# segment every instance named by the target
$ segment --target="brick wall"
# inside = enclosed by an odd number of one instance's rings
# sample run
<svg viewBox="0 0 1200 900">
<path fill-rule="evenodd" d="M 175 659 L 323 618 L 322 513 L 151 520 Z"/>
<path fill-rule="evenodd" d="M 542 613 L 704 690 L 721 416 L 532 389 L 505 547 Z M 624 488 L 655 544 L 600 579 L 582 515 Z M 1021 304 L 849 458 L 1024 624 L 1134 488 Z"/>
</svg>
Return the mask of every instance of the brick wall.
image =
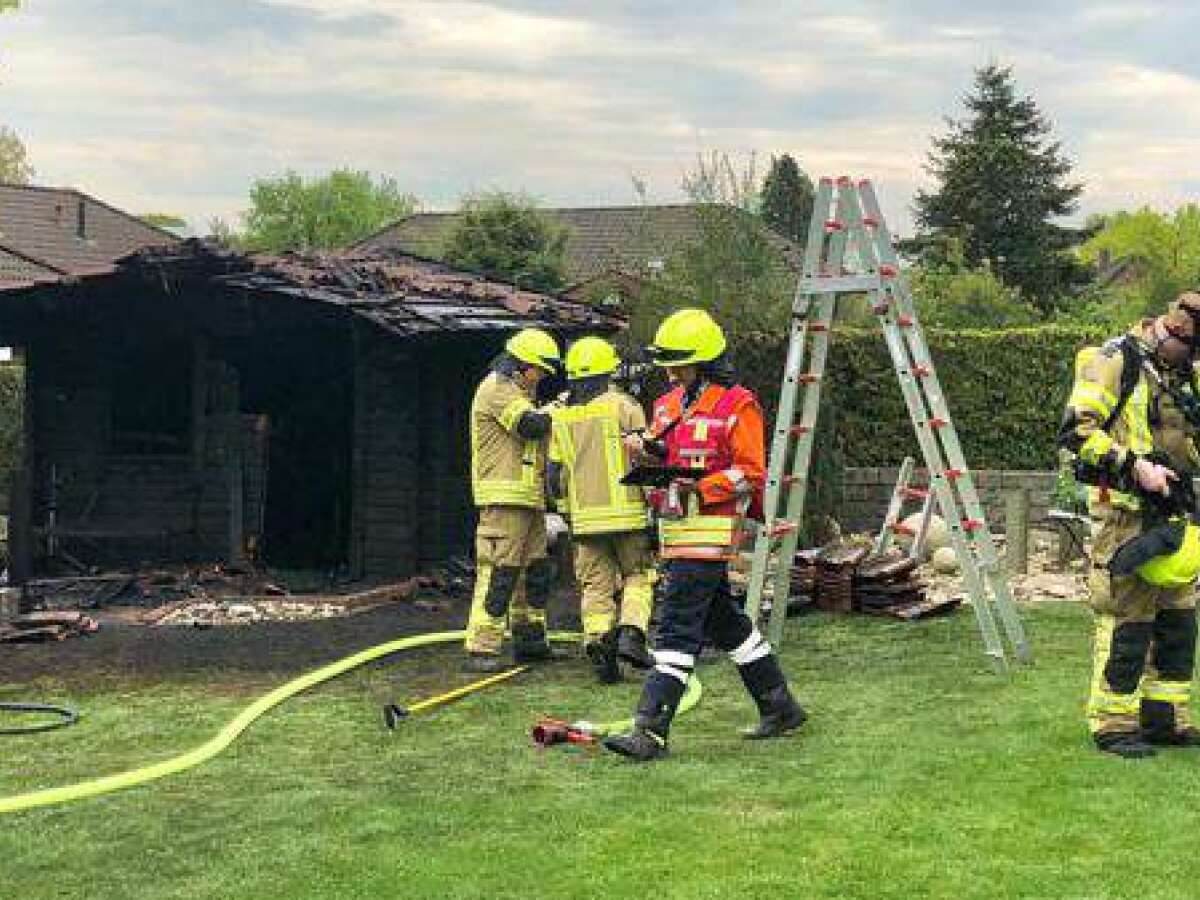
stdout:
<svg viewBox="0 0 1200 900">
<path fill-rule="evenodd" d="M 880 468 L 846 468 L 844 474 L 844 500 L 838 520 L 845 531 L 875 531 L 880 527 L 899 474 L 898 467 Z M 1056 472 L 980 470 L 971 472 L 992 530 L 1002 530 L 1004 522 L 1005 491 L 1027 487 L 1030 491 L 1030 521 L 1035 524 L 1045 521 L 1056 479 Z M 917 468 L 912 479 L 914 485 L 923 486 L 928 482 L 925 469 Z M 918 501 L 907 501 L 905 512 L 919 510 Z"/>
</svg>

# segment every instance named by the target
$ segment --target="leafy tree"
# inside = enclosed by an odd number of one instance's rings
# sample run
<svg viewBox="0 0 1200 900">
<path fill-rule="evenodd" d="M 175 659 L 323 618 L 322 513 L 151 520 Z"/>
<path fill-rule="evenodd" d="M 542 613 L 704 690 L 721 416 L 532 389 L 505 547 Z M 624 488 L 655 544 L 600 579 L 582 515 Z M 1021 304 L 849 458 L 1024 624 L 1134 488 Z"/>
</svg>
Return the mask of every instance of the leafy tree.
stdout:
<svg viewBox="0 0 1200 900">
<path fill-rule="evenodd" d="M 992 65 L 976 70 L 974 92 L 964 98 L 969 117 L 959 122 L 948 118 L 949 134 L 934 139 L 926 170 L 938 180 L 936 190 L 918 192 L 915 211 L 920 243 L 949 231 L 961 238 L 966 265 L 971 268 L 985 265 L 1004 282 L 1019 289 L 1024 297 L 1044 311 L 1052 309 L 1063 290 L 1077 274 L 1072 256 L 1061 252 L 1085 238 L 1084 232 L 1055 224 L 1052 219 L 1073 213 L 1083 185 L 1068 179 L 1073 164 L 1061 153 L 1061 144 L 1050 139 L 1051 126 L 1031 97 L 1017 98 L 1010 68 Z"/>
<path fill-rule="evenodd" d="M 684 175 L 682 187 L 691 201 L 695 217 L 695 237 L 666 255 L 661 273 L 649 282 L 631 311 L 631 330 L 636 339 L 648 343 L 660 319 L 681 306 L 697 306 L 709 310 L 731 334 L 786 327 L 795 276 L 789 270 L 778 240 L 758 213 L 761 206 L 760 184 L 753 155 L 743 166 L 736 166 L 726 153 L 699 155 L 695 169 Z"/>
<path fill-rule="evenodd" d="M 418 204 L 414 196 L 402 191 L 395 180 L 385 177 L 375 179 L 366 171 L 336 170 L 323 177 L 307 179 L 292 171 L 279 177 L 257 180 L 251 190 L 251 209 L 243 215 L 245 227 L 244 242 L 247 249 L 273 251 L 341 248 L 363 238 L 382 227 L 413 212 Z"/>
<path fill-rule="evenodd" d="M 36 172 L 28 161 L 26 149 L 23 143 L 12 130 L 0 125 L 0 182 L 15 184 L 28 184 Z"/>
<path fill-rule="evenodd" d="M 1166 303 L 1183 291 L 1200 285 L 1200 205 L 1186 204 L 1168 215 L 1148 208 L 1111 213 L 1099 220 L 1101 225 L 1096 234 L 1080 247 L 1078 254 L 1082 261 L 1098 269 L 1103 259 L 1127 263 L 1130 267 L 1131 280 L 1098 284 L 1084 294 L 1084 302 L 1076 312 L 1076 318 L 1121 327 L 1140 316 L 1160 313 Z"/>
<path fill-rule="evenodd" d="M 803 246 L 806 240 L 814 203 L 814 188 L 811 179 L 801 170 L 793 157 L 786 153 L 780 157 L 774 157 L 763 184 L 761 213 L 766 223 L 782 235 Z"/>
<path fill-rule="evenodd" d="M 187 228 L 187 221 L 182 217 L 177 215 L 164 213 L 147 213 L 137 216 L 139 220 L 151 226 L 167 230 L 180 230 Z"/>
<path fill-rule="evenodd" d="M 463 198 L 458 221 L 447 236 L 443 256 L 446 262 L 490 277 L 514 282 L 520 286 L 536 290 L 556 291 L 565 285 L 565 253 L 568 235 L 566 230 L 539 210 L 533 198 L 524 194 L 499 191 L 472 193 Z"/>
<path fill-rule="evenodd" d="M 1017 290 L 1003 283 L 987 268 L 966 269 L 950 265 L 928 264 L 911 268 L 906 274 L 914 295 L 918 313 L 923 325 L 950 328 L 1003 328 L 1035 324 L 1041 318 L 1037 309 L 1023 300 Z"/>
</svg>

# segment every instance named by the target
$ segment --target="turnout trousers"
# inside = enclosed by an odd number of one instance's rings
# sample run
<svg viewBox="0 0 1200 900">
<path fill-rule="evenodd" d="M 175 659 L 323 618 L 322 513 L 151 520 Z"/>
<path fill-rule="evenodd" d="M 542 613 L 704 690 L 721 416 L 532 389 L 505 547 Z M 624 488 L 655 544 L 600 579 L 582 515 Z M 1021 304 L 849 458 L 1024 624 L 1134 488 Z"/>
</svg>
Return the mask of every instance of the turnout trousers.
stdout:
<svg viewBox="0 0 1200 900">
<path fill-rule="evenodd" d="M 476 537 L 476 578 L 464 649 L 472 653 L 499 654 L 507 625 L 511 626 L 514 641 L 518 644 L 545 644 L 545 610 L 550 590 L 551 571 L 547 557 L 547 536 L 544 511 L 537 509 L 512 506 L 486 506 L 481 508 Z"/>
<path fill-rule="evenodd" d="M 1087 709 L 1088 726 L 1094 736 L 1142 732 L 1151 738 L 1165 741 L 1189 726 L 1189 707 L 1196 643 L 1195 587 L 1163 588 L 1151 585 L 1135 575 L 1112 576 L 1106 565 L 1121 545 L 1141 532 L 1141 513 L 1116 507 L 1102 507 L 1093 519 L 1094 537 L 1089 585 L 1090 603 L 1095 619 L 1093 671 Z"/>
<path fill-rule="evenodd" d="M 787 682 L 777 659 L 769 644 L 731 595 L 726 561 L 670 559 L 662 563 L 663 586 L 660 601 L 660 624 L 654 644 L 655 665 L 646 680 L 637 712 L 637 721 L 664 737 L 703 646 L 708 643 L 727 653 L 736 666 L 747 690 L 758 704 Z"/>
<path fill-rule="evenodd" d="M 600 641 L 618 625 L 636 626 L 644 635 L 647 631 L 651 612 L 654 574 L 652 545 L 649 536 L 643 531 L 581 535 L 574 537 L 574 567 L 581 594 L 581 610 L 586 642 Z"/>
</svg>

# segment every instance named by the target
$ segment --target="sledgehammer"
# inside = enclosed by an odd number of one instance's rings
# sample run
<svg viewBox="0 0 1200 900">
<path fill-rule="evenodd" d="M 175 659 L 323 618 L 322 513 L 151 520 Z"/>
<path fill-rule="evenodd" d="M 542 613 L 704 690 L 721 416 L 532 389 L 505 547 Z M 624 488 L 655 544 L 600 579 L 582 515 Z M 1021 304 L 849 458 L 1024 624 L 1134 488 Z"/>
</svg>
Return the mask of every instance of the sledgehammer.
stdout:
<svg viewBox="0 0 1200 900">
<path fill-rule="evenodd" d="M 390 730 L 394 731 L 397 725 L 415 713 L 446 704 L 474 692 L 511 678 L 528 670 L 530 666 L 522 665 L 413 704 L 407 708 L 394 702 L 383 705 L 383 714 L 385 726 Z"/>
</svg>

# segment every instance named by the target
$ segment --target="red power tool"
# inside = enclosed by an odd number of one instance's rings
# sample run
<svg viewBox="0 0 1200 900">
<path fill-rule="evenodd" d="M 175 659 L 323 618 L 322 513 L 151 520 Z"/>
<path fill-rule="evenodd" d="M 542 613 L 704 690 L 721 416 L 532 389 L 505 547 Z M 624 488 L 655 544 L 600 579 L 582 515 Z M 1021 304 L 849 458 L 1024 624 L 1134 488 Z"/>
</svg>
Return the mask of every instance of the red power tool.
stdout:
<svg viewBox="0 0 1200 900">
<path fill-rule="evenodd" d="M 532 728 L 531 735 L 536 746 L 543 748 L 562 743 L 570 743 L 588 746 L 596 744 L 598 739 L 590 723 L 580 722 L 570 723 L 566 721 L 543 716 Z"/>
</svg>

